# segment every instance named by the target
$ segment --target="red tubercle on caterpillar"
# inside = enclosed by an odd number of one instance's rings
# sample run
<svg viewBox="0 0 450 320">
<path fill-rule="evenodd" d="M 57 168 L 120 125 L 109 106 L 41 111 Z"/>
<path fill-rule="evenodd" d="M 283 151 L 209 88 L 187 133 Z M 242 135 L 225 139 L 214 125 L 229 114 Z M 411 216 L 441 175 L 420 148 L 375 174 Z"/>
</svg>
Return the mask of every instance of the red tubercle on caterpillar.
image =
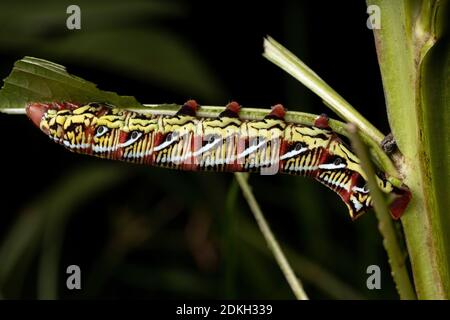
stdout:
<svg viewBox="0 0 450 320">
<path fill-rule="evenodd" d="M 226 105 L 224 112 L 223 110 L 218 116 L 219 118 L 224 117 L 238 118 L 241 107 L 239 103 L 235 101 L 232 101 Z"/>
<path fill-rule="evenodd" d="M 389 207 L 391 215 L 394 220 L 396 220 L 400 219 L 407 207 L 412 197 L 412 195 L 409 189 L 405 187 L 402 188 L 395 191 L 395 193 L 399 194 L 399 196 L 395 198 L 392 202 Z"/>
<path fill-rule="evenodd" d="M 277 104 L 272 107 L 271 112 L 264 118 L 271 118 L 284 119 L 287 109 L 281 104 Z"/>
<path fill-rule="evenodd" d="M 191 99 L 184 103 L 183 107 L 187 107 L 193 111 L 194 113 L 198 110 L 200 106 L 196 101 L 196 100 Z"/>
<path fill-rule="evenodd" d="M 176 115 L 180 115 L 195 116 L 197 111 L 200 107 L 200 106 L 195 100 L 191 99 L 184 103 L 181 107 L 177 112 Z"/>
<path fill-rule="evenodd" d="M 329 129 L 329 116 L 324 113 L 322 114 L 316 118 L 314 122 L 314 126 L 323 129 Z"/>
<path fill-rule="evenodd" d="M 233 101 L 229 103 L 226 107 L 226 109 L 232 112 L 238 114 L 241 108 L 241 107 L 239 103 L 235 101 Z"/>
</svg>

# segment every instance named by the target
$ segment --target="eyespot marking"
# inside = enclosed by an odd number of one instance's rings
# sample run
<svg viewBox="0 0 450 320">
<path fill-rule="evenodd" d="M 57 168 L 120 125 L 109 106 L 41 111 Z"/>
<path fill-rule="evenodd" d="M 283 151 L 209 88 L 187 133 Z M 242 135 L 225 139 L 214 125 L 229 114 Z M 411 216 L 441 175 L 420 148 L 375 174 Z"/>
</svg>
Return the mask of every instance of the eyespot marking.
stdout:
<svg viewBox="0 0 450 320">
<path fill-rule="evenodd" d="M 98 138 L 104 135 L 108 132 L 109 132 L 109 128 L 108 127 L 104 125 L 100 125 L 96 130 L 95 137 Z"/>
</svg>

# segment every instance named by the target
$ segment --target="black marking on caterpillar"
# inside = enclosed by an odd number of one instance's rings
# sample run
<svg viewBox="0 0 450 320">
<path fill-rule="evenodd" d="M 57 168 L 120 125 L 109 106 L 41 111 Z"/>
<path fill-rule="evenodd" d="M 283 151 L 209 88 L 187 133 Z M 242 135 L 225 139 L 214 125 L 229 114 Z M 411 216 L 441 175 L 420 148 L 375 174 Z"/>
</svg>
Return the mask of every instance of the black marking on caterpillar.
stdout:
<svg viewBox="0 0 450 320">
<path fill-rule="evenodd" d="M 71 151 L 104 158 L 191 171 L 259 172 L 263 174 L 285 173 L 312 177 L 337 193 L 348 207 L 350 216 L 353 220 L 372 206 L 372 200 L 366 185 L 367 179 L 356 156 L 337 134 L 328 127 L 328 118 L 324 115 L 317 117 L 314 127 L 285 122 L 284 117 L 286 111 L 282 105 L 275 105 L 269 114 L 260 120 L 239 120 L 240 105 L 235 102 L 230 102 L 217 118 L 196 118 L 196 113 L 200 106 L 192 99 L 183 105 L 175 115 L 147 115 L 116 108 L 107 104 L 93 103 L 78 106 L 70 103 L 30 103 L 27 108 L 27 114 L 34 123 L 54 141 L 61 144 Z M 377 174 L 378 186 L 386 193 L 393 192 L 402 195 L 402 199 L 396 202 L 392 214 L 394 218 L 399 218 L 410 198 L 409 192 L 395 187 L 387 180 L 384 174 Z"/>
</svg>

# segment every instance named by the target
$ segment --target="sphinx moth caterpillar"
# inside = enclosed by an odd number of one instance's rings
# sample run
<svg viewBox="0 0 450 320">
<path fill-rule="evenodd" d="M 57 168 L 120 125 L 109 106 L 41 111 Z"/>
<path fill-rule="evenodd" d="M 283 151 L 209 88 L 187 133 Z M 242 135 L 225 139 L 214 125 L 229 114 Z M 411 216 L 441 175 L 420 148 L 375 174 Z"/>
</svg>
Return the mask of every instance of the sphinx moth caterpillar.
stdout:
<svg viewBox="0 0 450 320">
<path fill-rule="evenodd" d="M 262 120 L 243 120 L 239 118 L 240 105 L 235 102 L 230 102 L 216 118 L 197 118 L 196 113 L 200 106 L 193 100 L 189 100 L 173 115 L 149 115 L 118 108 L 104 103 L 90 103 L 82 105 L 65 102 L 59 103 L 30 103 L 27 107 L 27 115 L 50 139 L 74 152 L 109 159 L 182 170 L 233 172 L 257 172 L 263 174 L 281 173 L 312 177 L 337 193 L 346 205 L 353 220 L 372 206 L 372 199 L 366 183 L 367 177 L 361 168 L 359 159 L 339 136 L 329 128 L 326 116 L 319 116 L 313 126 L 288 123 L 284 120 L 285 108 L 279 104 L 274 106 Z M 378 172 L 376 178 L 380 189 L 386 193 L 395 193 L 401 195 L 391 204 L 391 213 L 394 218 L 399 218 L 404 210 L 410 198 L 409 191 L 398 188 L 391 184 L 382 172 Z"/>
</svg>

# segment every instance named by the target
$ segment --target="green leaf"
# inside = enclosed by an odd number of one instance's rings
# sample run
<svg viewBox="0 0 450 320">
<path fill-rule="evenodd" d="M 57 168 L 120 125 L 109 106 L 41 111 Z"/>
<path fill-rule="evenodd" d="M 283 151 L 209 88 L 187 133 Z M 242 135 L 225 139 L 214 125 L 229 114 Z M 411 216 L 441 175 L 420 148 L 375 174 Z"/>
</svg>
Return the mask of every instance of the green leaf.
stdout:
<svg viewBox="0 0 450 320">
<path fill-rule="evenodd" d="M 0 112 L 23 114 L 25 103 L 32 101 L 42 102 L 51 101 L 69 101 L 83 103 L 94 101 L 108 102 L 118 107 L 149 114 L 174 114 L 181 106 L 176 104 L 139 104 L 132 96 L 120 96 L 115 93 L 100 90 L 94 84 L 76 76 L 67 73 L 65 67 L 49 61 L 31 57 L 27 57 L 16 62 L 12 72 L 5 80 L 5 84 L 0 91 Z M 293 111 L 286 114 L 285 120 L 289 122 L 307 125 L 313 125 L 318 115 Z M 271 111 L 267 105 L 265 108 L 242 108 L 240 112 L 240 118 L 248 120 L 261 119 Z M 223 106 L 203 106 L 196 114 L 201 117 L 216 117 L 223 110 Z M 330 118 L 329 124 L 332 129 L 339 134 L 346 136 L 347 132 L 344 123 Z M 371 139 L 365 136 L 366 142 L 370 143 Z"/>
<path fill-rule="evenodd" d="M 98 101 L 105 102 L 126 107 L 137 107 L 141 106 L 134 97 L 126 96 L 120 96 L 115 93 L 101 90 L 97 88 L 95 84 L 78 77 L 69 74 L 63 66 L 41 59 L 30 57 L 26 57 L 16 62 L 10 75 L 4 80 L 4 84 L 0 92 L 0 110 L 9 109 L 16 109 L 20 110 L 24 108 L 28 102 L 36 101 L 40 102 L 61 101 L 68 101 L 80 103 L 84 103 L 92 101 Z"/>
</svg>

